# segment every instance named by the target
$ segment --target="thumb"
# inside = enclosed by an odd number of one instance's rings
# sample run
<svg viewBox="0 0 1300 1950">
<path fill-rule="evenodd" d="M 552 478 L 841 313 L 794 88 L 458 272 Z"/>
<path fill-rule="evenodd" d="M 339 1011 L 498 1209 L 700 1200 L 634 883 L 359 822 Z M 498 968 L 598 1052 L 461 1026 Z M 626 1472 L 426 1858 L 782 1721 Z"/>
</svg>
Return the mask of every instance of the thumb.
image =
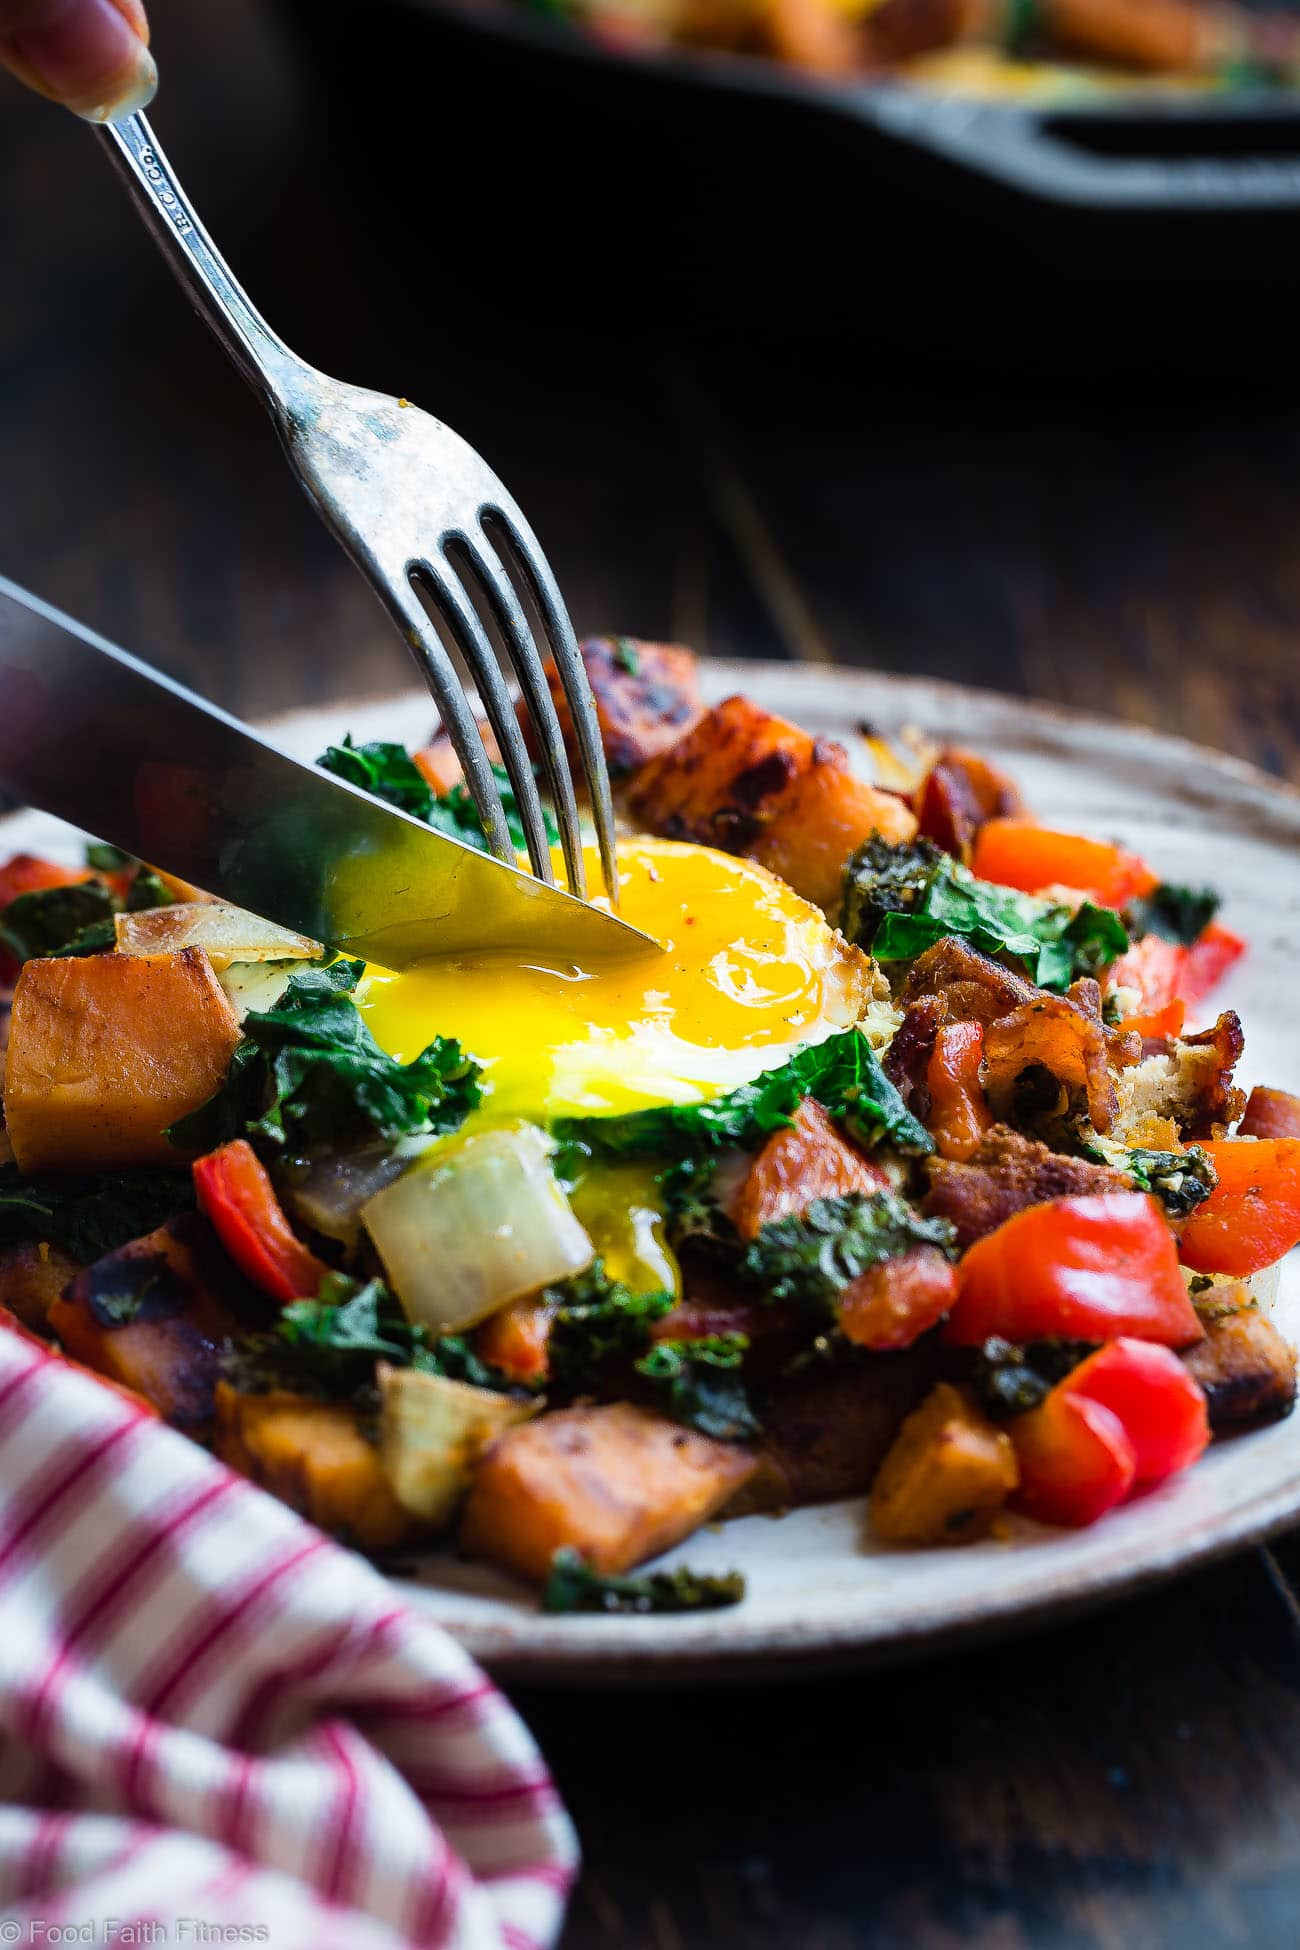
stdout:
<svg viewBox="0 0 1300 1950">
<path fill-rule="evenodd" d="M 0 62 L 28 85 L 91 121 L 108 121 L 146 106 L 156 90 L 156 68 L 148 49 L 149 31 L 142 0 L 0 0 Z"/>
</svg>

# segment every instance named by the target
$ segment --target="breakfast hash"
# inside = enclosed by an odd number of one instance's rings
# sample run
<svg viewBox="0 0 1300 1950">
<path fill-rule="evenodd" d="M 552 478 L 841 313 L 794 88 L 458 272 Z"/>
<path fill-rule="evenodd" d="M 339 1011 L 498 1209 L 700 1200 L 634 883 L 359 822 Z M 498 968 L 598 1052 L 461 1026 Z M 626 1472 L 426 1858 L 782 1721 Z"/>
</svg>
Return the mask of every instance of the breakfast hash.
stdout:
<svg viewBox="0 0 1300 1950">
<path fill-rule="evenodd" d="M 689 650 L 618 637 L 582 645 L 622 821 L 619 911 L 662 951 L 579 967 L 487 951 L 392 972 L 329 951 L 95 842 L 78 868 L 22 853 L 0 868 L 0 992 L 5 997 L 4 1130 L 0 1145 L 0 1322 L 119 1389 L 329 1530 L 381 1560 L 442 1539 L 533 1584 L 555 1611 L 685 1611 L 735 1602 L 741 1579 L 640 1568 L 714 1520 L 864 1494 L 873 1536 L 900 1549 L 960 1545 L 1005 1531 L 1009 1513 L 1078 1528 L 1193 1465 L 1208 1444 L 1291 1412 L 1296 1360 L 1268 1314 L 1281 1259 L 1300 1239 L 1300 1097 L 1237 1084 L 1243 1025 L 1207 999 L 1247 945 L 1219 920 L 1213 891 L 1172 884 L 1125 845 L 1042 826 L 1007 775 L 973 751 L 863 729 L 870 781 L 832 744 L 736 695 L 707 708 Z M 346 740 L 320 756 L 325 768 L 474 847 L 487 845 L 448 739 L 421 748 Z"/>
</svg>

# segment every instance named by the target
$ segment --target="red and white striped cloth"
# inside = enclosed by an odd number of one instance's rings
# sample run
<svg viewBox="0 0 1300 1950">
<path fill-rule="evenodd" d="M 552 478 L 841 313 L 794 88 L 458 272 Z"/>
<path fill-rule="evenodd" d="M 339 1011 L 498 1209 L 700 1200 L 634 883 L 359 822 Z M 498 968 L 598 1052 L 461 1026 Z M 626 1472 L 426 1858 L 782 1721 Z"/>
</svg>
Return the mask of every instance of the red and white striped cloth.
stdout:
<svg viewBox="0 0 1300 1950">
<path fill-rule="evenodd" d="M 13 1334 L 0 1331 L 0 1907 L 0 1942 L 267 1943 L 278 1950 L 524 1950 L 554 1942 L 577 1861 L 573 1832 L 530 1735 L 501 1695 L 443 1631 L 401 1603 L 378 1573 L 125 1399 Z"/>
</svg>

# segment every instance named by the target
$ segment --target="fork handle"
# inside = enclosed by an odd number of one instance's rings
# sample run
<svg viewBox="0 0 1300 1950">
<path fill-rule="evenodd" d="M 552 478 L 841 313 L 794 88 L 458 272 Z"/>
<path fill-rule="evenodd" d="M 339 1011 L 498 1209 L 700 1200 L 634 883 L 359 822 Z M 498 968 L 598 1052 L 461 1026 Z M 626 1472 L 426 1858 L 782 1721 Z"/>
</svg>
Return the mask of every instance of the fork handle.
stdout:
<svg viewBox="0 0 1300 1950">
<path fill-rule="evenodd" d="M 305 367 L 257 312 L 197 217 L 143 114 L 135 113 L 117 122 L 99 126 L 96 131 L 152 236 L 184 289 L 243 375 L 273 405 L 280 401 L 286 379 Z"/>
</svg>

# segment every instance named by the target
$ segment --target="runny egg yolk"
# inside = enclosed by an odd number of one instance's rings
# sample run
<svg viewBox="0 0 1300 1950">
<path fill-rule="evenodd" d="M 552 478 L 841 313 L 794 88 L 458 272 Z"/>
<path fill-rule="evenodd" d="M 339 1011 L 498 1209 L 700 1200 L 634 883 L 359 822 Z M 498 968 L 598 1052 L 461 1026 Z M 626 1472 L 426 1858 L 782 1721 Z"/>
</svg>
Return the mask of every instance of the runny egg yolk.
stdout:
<svg viewBox="0 0 1300 1950">
<path fill-rule="evenodd" d="M 726 1091 L 783 1062 L 799 1046 L 821 1040 L 859 1018 L 870 995 L 870 964 L 831 929 L 821 914 L 757 864 L 679 842 L 636 837 L 619 845 L 623 917 L 661 942 L 663 952 L 583 968 L 539 963 L 499 953 L 429 962 L 397 975 L 372 968 L 360 986 L 356 1000 L 378 1042 L 395 1058 L 409 1062 L 437 1035 L 455 1038 L 482 1067 L 486 1113 L 545 1121 L 561 1115 L 617 1114 L 656 1104 L 697 1102 Z M 600 884 L 595 854 L 587 862 L 593 884 Z"/>
</svg>

